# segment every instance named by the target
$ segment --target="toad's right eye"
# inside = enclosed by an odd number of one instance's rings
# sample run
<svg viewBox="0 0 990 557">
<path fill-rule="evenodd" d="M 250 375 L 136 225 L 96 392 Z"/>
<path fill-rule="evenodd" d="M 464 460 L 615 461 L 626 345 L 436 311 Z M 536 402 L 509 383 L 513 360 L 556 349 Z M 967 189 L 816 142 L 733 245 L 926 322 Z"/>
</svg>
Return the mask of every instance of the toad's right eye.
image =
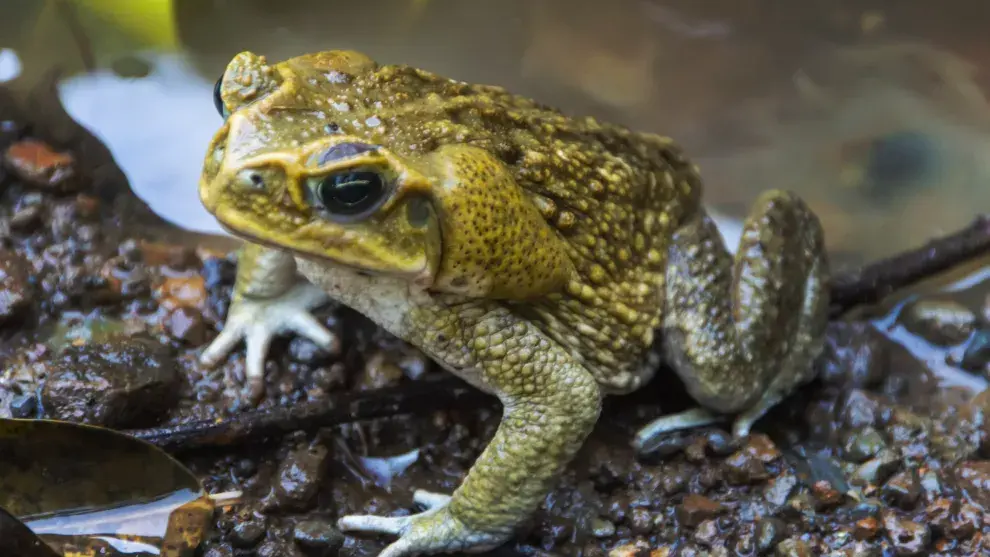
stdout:
<svg viewBox="0 0 990 557">
<path fill-rule="evenodd" d="M 221 95 L 221 88 L 223 79 L 223 75 L 221 75 L 216 82 L 213 93 L 213 98 L 215 106 L 219 114 L 225 119 L 226 119 L 229 114 L 226 108 Z"/>
</svg>

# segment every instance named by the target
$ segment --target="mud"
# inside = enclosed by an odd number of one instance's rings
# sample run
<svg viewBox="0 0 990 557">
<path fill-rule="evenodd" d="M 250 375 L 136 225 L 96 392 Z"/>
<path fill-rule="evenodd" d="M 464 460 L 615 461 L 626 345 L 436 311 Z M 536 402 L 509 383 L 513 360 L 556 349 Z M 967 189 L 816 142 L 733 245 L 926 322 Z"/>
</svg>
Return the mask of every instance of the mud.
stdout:
<svg viewBox="0 0 990 557">
<path fill-rule="evenodd" d="M 635 429 L 657 415 L 684 409 L 685 393 L 668 372 L 635 395 L 609 399 L 595 433 L 516 541 L 496 551 L 500 555 L 850 555 L 978 555 L 990 552 L 990 395 L 976 393 L 990 375 L 990 301 L 981 263 L 955 279 L 854 314 L 855 319 L 833 322 L 818 379 L 780 405 L 744 440 L 733 440 L 723 428 L 710 428 L 667 436 L 650 455 L 636 456 L 628 443 Z M 59 134 L 29 118 L 35 112 L 5 108 L 0 101 L 0 150 L 5 158 L 0 178 L 0 351 L 0 416 L 62 418 L 129 429 L 235 416 L 248 410 L 240 399 L 245 357 L 240 350 L 216 370 L 199 366 L 195 356 L 223 324 L 234 276 L 234 256 L 172 230 L 151 217 L 105 160 L 97 165 L 87 158 L 101 152 L 80 129 Z M 437 404 L 417 412 L 258 439 L 244 445 L 175 451 L 213 493 L 242 489 L 245 503 L 216 510 L 216 526 L 197 554 L 211 557 L 375 555 L 387 538 L 343 536 L 333 525 L 345 513 L 409 513 L 413 488 L 452 491 L 498 427 L 500 409 L 491 399 L 472 399 L 472 404 Z M 346 308 L 331 306 L 316 312 L 339 341 L 327 352 L 300 338 L 281 339 L 272 346 L 262 410 L 332 400 L 339 395 L 423 384 L 443 373 L 429 359 Z"/>
</svg>

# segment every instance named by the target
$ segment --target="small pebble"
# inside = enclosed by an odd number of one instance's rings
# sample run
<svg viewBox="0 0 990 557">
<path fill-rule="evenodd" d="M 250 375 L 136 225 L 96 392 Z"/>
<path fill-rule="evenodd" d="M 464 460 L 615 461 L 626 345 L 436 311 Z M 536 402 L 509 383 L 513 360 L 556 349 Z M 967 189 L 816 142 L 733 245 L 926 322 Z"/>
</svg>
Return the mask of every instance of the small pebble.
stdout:
<svg viewBox="0 0 990 557">
<path fill-rule="evenodd" d="M 975 372 L 983 370 L 990 361 L 990 330 L 986 329 L 979 329 L 973 336 L 967 344 L 960 361 L 960 366 L 964 369 Z"/>
<path fill-rule="evenodd" d="M 297 449 L 289 453 L 279 466 L 273 491 L 278 506 L 283 509 L 308 510 L 312 505 L 326 472 L 325 464 L 329 451 L 325 446 L 315 441 L 308 446 Z"/>
<path fill-rule="evenodd" d="M 36 417 L 38 406 L 38 400 L 36 394 L 22 394 L 13 397 L 10 403 L 10 413 L 13 418 L 22 419 Z"/>
<path fill-rule="evenodd" d="M 783 536 L 784 525 L 779 519 L 769 518 L 764 518 L 757 523 L 756 532 L 756 539 L 757 547 L 761 552 L 765 552 L 776 545 Z"/>
<path fill-rule="evenodd" d="M 258 547 L 255 553 L 256 557 L 305 557 L 293 543 L 280 540 L 268 540 Z"/>
<path fill-rule="evenodd" d="M 965 461 L 956 465 L 954 471 L 955 481 L 977 505 L 990 509 L 990 461 Z"/>
<path fill-rule="evenodd" d="M 880 433 L 872 427 L 868 427 L 861 430 L 851 432 L 848 436 L 843 446 L 843 454 L 846 460 L 857 463 L 861 463 L 874 456 L 887 446 Z"/>
<path fill-rule="evenodd" d="M 634 535 L 645 535 L 651 533 L 653 529 L 653 518 L 649 510 L 642 508 L 635 508 L 630 512 L 629 525 L 631 530 Z"/>
<path fill-rule="evenodd" d="M 263 522 L 256 520 L 247 520 L 236 524 L 230 533 L 230 540 L 233 545 L 238 548 L 247 549 L 255 546 L 265 534 L 265 526 Z"/>
<path fill-rule="evenodd" d="M 916 470 L 912 469 L 908 469 L 900 472 L 891 477 L 883 486 L 882 493 L 885 498 L 902 509 L 909 510 L 917 503 L 921 493 L 921 485 Z"/>
<path fill-rule="evenodd" d="M 888 538 L 898 556 L 907 556 L 924 555 L 931 541 L 931 532 L 927 524 L 899 519 L 893 511 L 887 510 L 882 513 L 882 522 Z"/>
<path fill-rule="evenodd" d="M 770 503 L 777 506 L 784 506 L 798 484 L 798 479 L 793 475 L 788 474 L 779 476 L 770 481 L 770 485 L 764 490 L 764 498 Z"/>
<path fill-rule="evenodd" d="M 614 523 L 604 518 L 598 517 L 592 519 L 591 524 L 592 535 L 598 538 L 608 538 L 613 536 L 616 532 L 616 528 Z"/>
<path fill-rule="evenodd" d="M 775 549 L 775 554 L 779 557 L 812 557 L 813 553 L 806 543 L 797 539 L 790 539 L 780 542 Z"/>
<path fill-rule="evenodd" d="M 868 517 L 856 521 L 853 531 L 854 537 L 858 540 L 869 540 L 876 536 L 876 535 L 879 530 L 879 523 L 877 519 L 873 517 Z"/>
<path fill-rule="evenodd" d="M 211 545 L 203 554 L 203 557 L 233 557 L 235 554 L 233 549 L 228 544 Z"/>
<path fill-rule="evenodd" d="M 709 519 L 700 523 L 694 533 L 693 538 L 698 544 L 704 547 L 710 547 L 717 541 L 720 534 L 716 520 Z"/>
<path fill-rule="evenodd" d="M 975 326 L 977 318 L 973 311 L 960 303 L 952 300 L 929 300 L 917 300 L 903 309 L 900 317 L 905 328 L 911 333 L 923 338 L 934 345 L 946 347 L 956 345 L 966 340 L 971 334 Z"/>
<path fill-rule="evenodd" d="M 296 542 L 306 553 L 316 557 L 328 557 L 336 555 L 345 542 L 345 537 L 331 520 L 311 519 L 297 523 L 293 531 L 293 536 Z"/>
<path fill-rule="evenodd" d="M 695 494 L 688 494 L 677 508 L 676 512 L 678 520 L 682 525 L 689 527 L 695 527 L 705 520 L 712 518 L 726 510 L 724 506 L 704 496 Z"/>
<path fill-rule="evenodd" d="M 186 307 L 179 307 L 168 314 L 165 324 L 170 336 L 190 346 L 200 346 L 205 342 L 207 330 L 201 313 L 194 309 Z"/>
</svg>

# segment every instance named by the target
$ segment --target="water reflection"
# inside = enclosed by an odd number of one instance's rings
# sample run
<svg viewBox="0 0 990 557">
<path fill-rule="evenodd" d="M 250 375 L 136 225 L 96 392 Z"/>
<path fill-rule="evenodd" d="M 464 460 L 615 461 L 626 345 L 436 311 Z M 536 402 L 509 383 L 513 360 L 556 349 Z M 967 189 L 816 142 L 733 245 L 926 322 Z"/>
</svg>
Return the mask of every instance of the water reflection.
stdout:
<svg viewBox="0 0 990 557">
<path fill-rule="evenodd" d="M 76 0 L 72 2 L 12 3 L 0 28 L 23 60 L 23 82 L 58 63 L 67 75 L 60 92 L 69 111 L 107 142 L 138 194 L 167 219 L 194 230 L 219 232 L 195 196 L 196 182 L 206 142 L 219 122 L 210 103 L 210 87 L 232 54 L 247 48 L 278 59 L 318 49 L 355 48 L 383 61 L 408 63 L 464 80 L 497 83 L 576 114 L 590 114 L 638 129 L 663 133 L 681 141 L 700 164 L 708 185 L 707 201 L 721 213 L 740 218 L 761 189 L 779 187 L 797 190 L 824 219 L 830 249 L 844 262 L 880 257 L 919 243 L 942 230 L 956 228 L 990 203 L 990 191 L 980 186 L 990 175 L 985 156 L 990 116 L 985 96 L 986 78 L 978 71 L 987 54 L 982 27 L 990 8 L 976 2 L 954 0 L 941 6 L 935 18 L 924 0 L 784 3 L 767 0 L 617 0 L 605 5 L 597 0 L 521 0 L 460 2 L 453 0 L 379 0 L 363 3 L 292 2 L 176 0 L 134 3 L 117 0 Z M 137 55 L 149 65 L 147 77 L 125 79 L 120 61 Z"/>
</svg>

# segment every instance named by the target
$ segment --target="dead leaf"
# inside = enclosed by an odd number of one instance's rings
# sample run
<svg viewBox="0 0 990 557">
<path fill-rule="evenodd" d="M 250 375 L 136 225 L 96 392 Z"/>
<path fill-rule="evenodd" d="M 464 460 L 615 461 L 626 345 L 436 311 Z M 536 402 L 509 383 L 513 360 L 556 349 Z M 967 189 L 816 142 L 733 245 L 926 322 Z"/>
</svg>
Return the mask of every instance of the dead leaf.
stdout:
<svg viewBox="0 0 990 557">
<path fill-rule="evenodd" d="M 129 557 L 183 557 L 190 554 L 201 541 L 212 517 L 213 504 L 195 476 L 180 463 L 157 447 L 109 429 L 61 421 L 0 419 L 0 505 L 63 557 L 77 557 L 125 555 Z"/>
</svg>

